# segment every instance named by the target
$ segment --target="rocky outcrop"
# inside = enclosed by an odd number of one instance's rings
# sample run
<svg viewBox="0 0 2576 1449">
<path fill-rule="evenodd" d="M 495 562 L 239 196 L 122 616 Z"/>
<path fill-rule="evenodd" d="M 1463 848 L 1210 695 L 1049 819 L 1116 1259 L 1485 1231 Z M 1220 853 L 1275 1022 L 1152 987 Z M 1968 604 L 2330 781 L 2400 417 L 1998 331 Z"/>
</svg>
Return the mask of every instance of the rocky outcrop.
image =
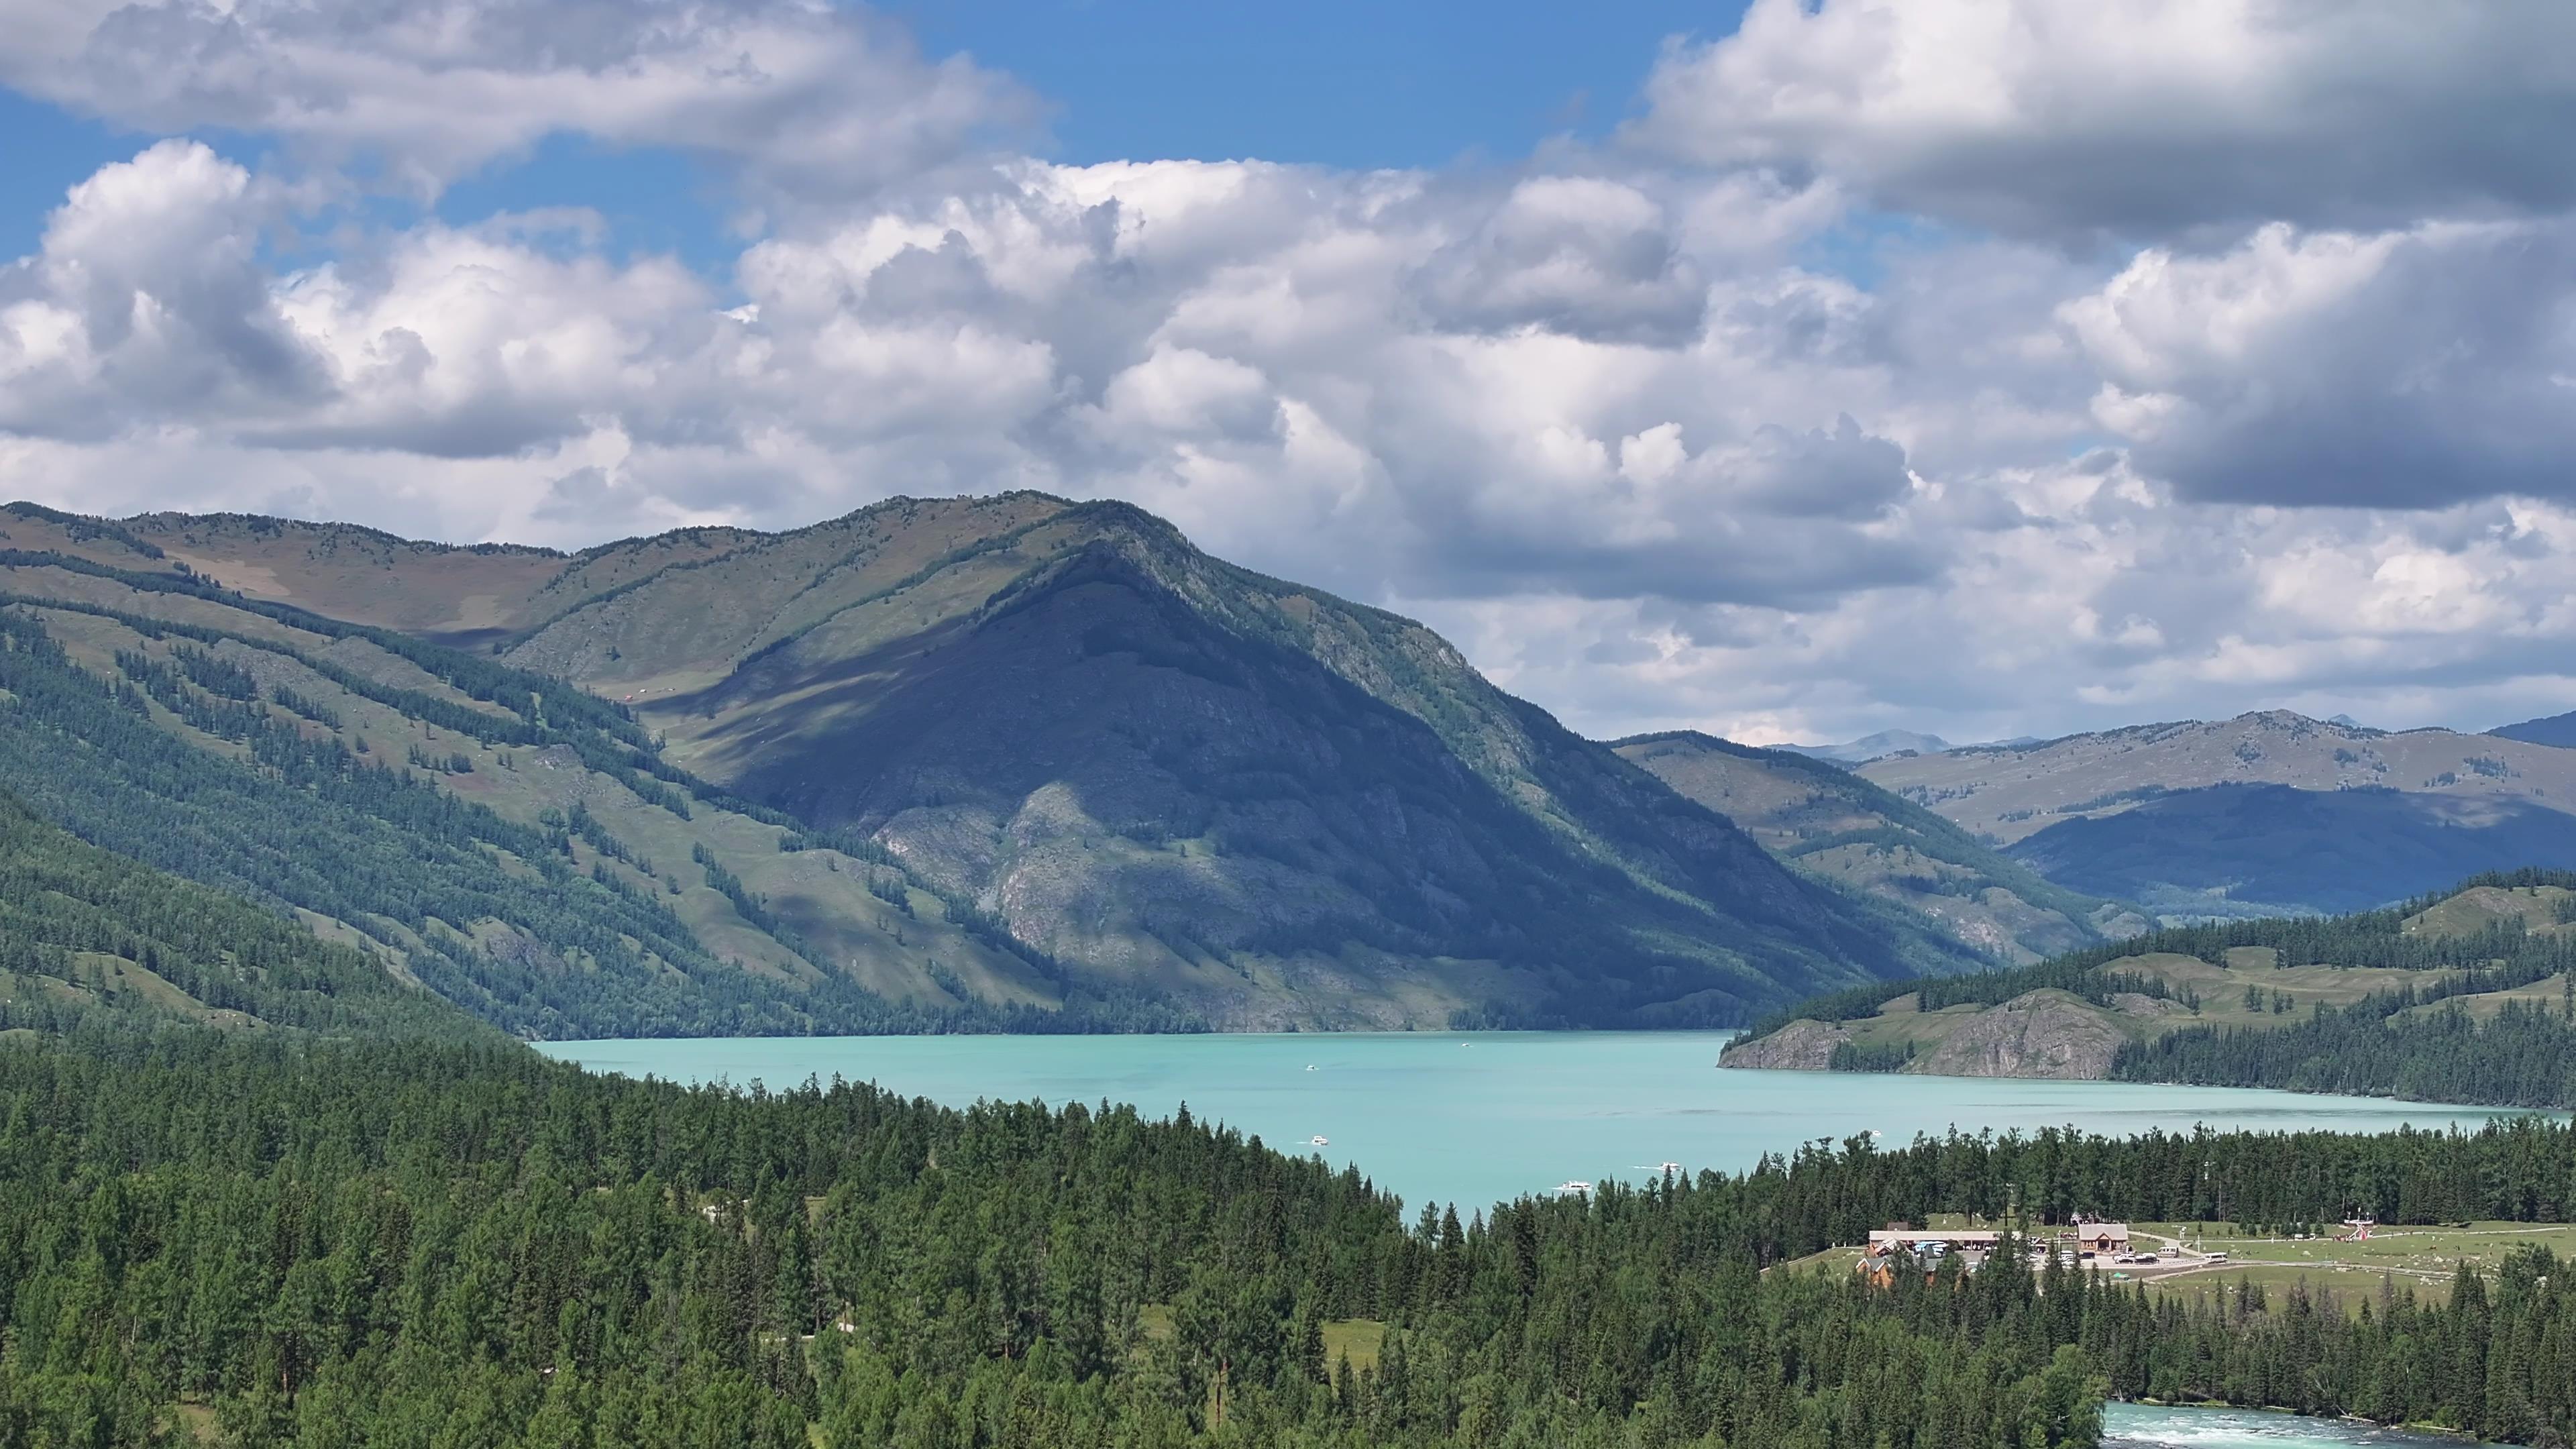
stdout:
<svg viewBox="0 0 2576 1449">
<path fill-rule="evenodd" d="M 1721 1054 L 1719 1066 L 1732 1068 L 1828 1071 L 1834 1049 L 1852 1038 L 1850 1027 L 1811 1020 L 1798 1020 L 1762 1037 L 1733 1042 Z"/>
<path fill-rule="evenodd" d="M 2080 1080 L 2098 1080 L 2107 1076 L 2111 1060 L 2127 1036 L 2097 1008 L 2063 991 L 2038 989 L 1977 1014 L 1949 1034 L 1940 1045 L 1908 1065 L 1906 1071 L 1923 1074 Z"/>
</svg>

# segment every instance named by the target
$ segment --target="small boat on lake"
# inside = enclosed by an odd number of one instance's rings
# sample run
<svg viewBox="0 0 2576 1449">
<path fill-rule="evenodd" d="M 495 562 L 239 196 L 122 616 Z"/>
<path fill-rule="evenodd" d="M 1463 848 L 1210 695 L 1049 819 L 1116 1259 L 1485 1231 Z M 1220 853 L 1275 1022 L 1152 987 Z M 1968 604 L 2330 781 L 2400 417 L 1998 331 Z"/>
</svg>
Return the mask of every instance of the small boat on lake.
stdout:
<svg viewBox="0 0 2576 1449">
<path fill-rule="evenodd" d="M 1669 1176 L 1678 1174 L 1683 1171 L 1683 1165 L 1673 1161 L 1665 1161 L 1658 1165 L 1662 1174 Z"/>
<path fill-rule="evenodd" d="M 1560 1184 L 1556 1190 L 1560 1195 L 1567 1194 L 1588 1194 L 1593 1184 L 1579 1180 L 1569 1180 Z"/>
<path fill-rule="evenodd" d="M 1309 1145 L 1319 1147 L 1329 1145 L 1329 1139 L 1320 1134 L 1309 1137 Z"/>
</svg>

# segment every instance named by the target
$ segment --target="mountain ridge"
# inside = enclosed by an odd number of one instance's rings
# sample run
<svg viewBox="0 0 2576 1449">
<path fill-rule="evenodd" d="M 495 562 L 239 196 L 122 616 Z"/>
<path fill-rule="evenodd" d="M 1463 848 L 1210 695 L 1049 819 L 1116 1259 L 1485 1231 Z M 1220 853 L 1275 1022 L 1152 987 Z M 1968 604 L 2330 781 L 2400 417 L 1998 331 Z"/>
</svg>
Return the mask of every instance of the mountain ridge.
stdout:
<svg viewBox="0 0 2576 1449">
<path fill-rule="evenodd" d="M 565 555 L 536 549 L 415 544 L 373 531 L 242 517 L 94 520 L 18 506 L 0 514 L 9 579 L 39 578 L 61 608 L 139 608 L 187 619 L 337 620 L 331 626 L 469 643 L 497 668 L 578 686 L 616 743 L 585 759 L 671 796 L 619 805 L 655 837 L 659 885 L 676 890 L 668 852 L 702 853 L 710 898 L 681 890 L 705 928 L 734 933 L 812 991 L 833 978 L 793 943 L 850 938 L 833 925 L 855 898 L 798 917 L 762 883 L 806 851 L 897 896 L 933 892 L 952 926 L 994 932 L 1002 953 L 908 948 L 877 987 L 972 1001 L 995 989 L 1044 1011 L 1070 987 L 1166 1002 L 1226 1025 L 1393 1025 L 1505 1020 L 1681 1024 L 1725 1020 L 1833 980 L 1972 965 L 1964 951 L 1897 913 L 1789 873 L 1728 822 L 1479 677 L 1453 648 L 1416 622 L 1215 560 L 1142 509 L 1023 493 L 988 499 L 897 500 L 785 535 L 697 528 Z M 421 772 L 426 789 L 488 793 L 524 813 L 535 796 L 524 773 L 478 751 L 462 773 Z M 120 635 L 72 664 L 113 673 L 118 648 L 170 674 L 172 696 L 213 710 L 167 650 Z M 572 841 L 564 857 L 644 890 L 639 874 Z M 305 629 L 308 669 L 336 648 Z M 465 679 L 467 656 L 440 654 L 435 669 Z M 716 810 L 700 828 L 669 817 Z"/>
<path fill-rule="evenodd" d="M 2576 750 L 2438 729 L 2393 731 L 2322 721 L 2275 709 L 2218 721 L 2172 721 L 2069 736 L 2030 745 L 1968 746 L 1938 756 L 1887 757 L 1855 767 L 1860 775 L 1956 823 L 1987 843 L 2072 889 L 2137 901 L 2166 921 L 2304 911 L 2335 912 L 2402 899 L 2479 871 L 2510 864 L 2576 867 Z M 2311 869 L 2323 851 L 2344 855 L 2352 866 L 2340 882 Z"/>
<path fill-rule="evenodd" d="M 1878 897 L 1937 925 L 1994 960 L 2025 963 L 2146 927 L 2147 920 L 2114 901 L 2069 890 L 1980 842 L 1956 825 L 1831 761 L 1784 750 L 1742 745 L 1696 731 L 1658 731 L 1611 742 L 1615 751 L 1657 774 L 1675 789 L 1733 820 L 1774 855 L 1811 874 Z"/>
</svg>

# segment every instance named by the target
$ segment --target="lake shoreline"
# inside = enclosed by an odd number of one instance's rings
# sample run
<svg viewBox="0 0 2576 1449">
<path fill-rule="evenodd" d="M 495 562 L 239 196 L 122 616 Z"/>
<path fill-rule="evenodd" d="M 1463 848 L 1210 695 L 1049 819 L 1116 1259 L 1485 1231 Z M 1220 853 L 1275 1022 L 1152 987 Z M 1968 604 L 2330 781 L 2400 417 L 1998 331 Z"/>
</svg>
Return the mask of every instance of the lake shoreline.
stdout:
<svg viewBox="0 0 2576 1449">
<path fill-rule="evenodd" d="M 1682 1032 L 1445 1032 L 658 1038 L 531 1044 L 543 1054 L 602 1071 L 783 1090 L 836 1075 L 962 1108 L 980 1101 L 1125 1103 L 1154 1118 L 1188 1109 L 1285 1150 L 1355 1168 L 1408 1200 L 1478 1205 L 1552 1193 L 1571 1182 L 1651 1181 L 1666 1163 L 1739 1172 L 1812 1143 L 1862 1137 L 1896 1146 L 1922 1134 L 2067 1128 L 2119 1136 L 2192 1127 L 2364 1131 L 2475 1125 L 2519 1112 L 2263 1091 L 2006 1078 L 1938 1078 L 1713 1068 L 1732 1030 Z"/>
</svg>

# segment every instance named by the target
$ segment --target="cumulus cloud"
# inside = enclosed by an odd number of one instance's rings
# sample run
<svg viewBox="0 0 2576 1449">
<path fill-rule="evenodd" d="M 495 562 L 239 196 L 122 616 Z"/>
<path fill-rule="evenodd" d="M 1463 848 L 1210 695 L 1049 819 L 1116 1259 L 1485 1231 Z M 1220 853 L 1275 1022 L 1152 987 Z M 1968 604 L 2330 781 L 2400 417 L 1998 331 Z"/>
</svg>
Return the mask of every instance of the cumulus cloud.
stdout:
<svg viewBox="0 0 2576 1449">
<path fill-rule="evenodd" d="M 93 436 L 125 424 L 136 410 L 183 415 L 209 410 L 265 414 L 311 400 L 321 385 L 317 359 L 282 310 L 255 250 L 267 204 L 245 170 L 196 143 L 169 140 L 76 186 L 47 224 L 40 253 L 0 276 L 0 427 Z"/>
<path fill-rule="evenodd" d="M 2524 222 L 2438 223 L 2378 234 L 2304 233 L 2276 224 L 2222 254 L 2145 253 L 2099 290 L 2065 305 L 2061 315 L 2105 380 L 2093 408 L 2104 426 L 2135 442 L 2137 463 L 2195 498 L 2242 502 L 2424 507 L 2495 494 L 2576 496 L 2576 221 L 2563 217 Z"/>
<path fill-rule="evenodd" d="M 1598 341 L 1638 341 L 1678 345 L 1698 333 L 1706 297 L 1695 267 L 1678 253 L 1660 206 L 1632 186 L 1602 177 L 1541 176 L 1523 182 L 1468 235 L 1432 254 L 1417 280 L 1420 298 L 1436 322 L 1473 331 L 1536 327 Z"/>
<path fill-rule="evenodd" d="M 560 131 L 621 144 L 673 146 L 734 162 L 777 198 L 848 195 L 956 159 L 995 135 L 1028 129 L 1036 102 L 1015 84 L 964 59 L 925 61 L 902 30 L 857 9 L 804 0 L 372 0 L 320 5 L 286 0 L 21 0 L 0 36 L 0 84 L 126 125 L 169 132 L 211 127 L 276 136 L 316 161 L 382 166 L 401 185 L 423 194 Z"/>
<path fill-rule="evenodd" d="M 2576 199 L 2559 140 L 2576 127 L 2576 8 L 2551 0 L 2444 6 L 2381 0 L 1756 0 L 1733 35 L 1669 47 L 1647 87 L 1648 110 L 1630 134 L 1646 147 L 1704 164 L 1762 166 L 1837 176 L 1898 208 L 2011 231 L 2167 234 L 2282 219 L 2302 225 L 2388 227 L 2432 216 L 2557 211 Z"/>
</svg>

